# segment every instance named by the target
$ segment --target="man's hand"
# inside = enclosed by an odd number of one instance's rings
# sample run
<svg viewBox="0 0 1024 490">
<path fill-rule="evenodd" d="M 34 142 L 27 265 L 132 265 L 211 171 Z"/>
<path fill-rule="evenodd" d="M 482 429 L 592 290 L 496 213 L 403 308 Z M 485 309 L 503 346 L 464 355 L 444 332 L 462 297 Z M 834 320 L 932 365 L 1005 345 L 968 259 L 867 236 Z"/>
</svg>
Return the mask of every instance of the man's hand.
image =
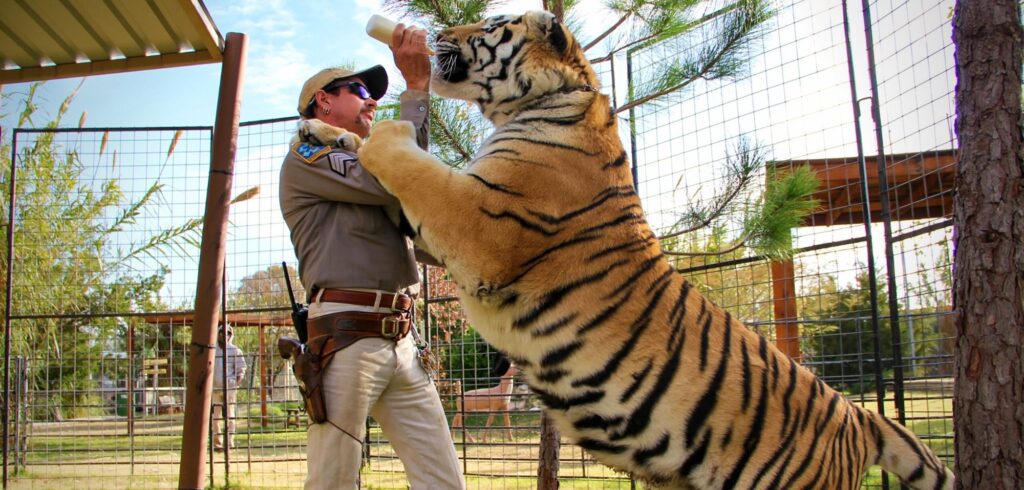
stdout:
<svg viewBox="0 0 1024 490">
<path fill-rule="evenodd" d="M 403 76 L 409 89 L 425 91 L 429 90 L 429 84 L 431 69 L 429 58 L 429 52 L 426 42 L 426 30 L 414 27 L 407 27 L 403 24 L 398 24 L 393 33 L 392 51 L 395 63 Z"/>
</svg>

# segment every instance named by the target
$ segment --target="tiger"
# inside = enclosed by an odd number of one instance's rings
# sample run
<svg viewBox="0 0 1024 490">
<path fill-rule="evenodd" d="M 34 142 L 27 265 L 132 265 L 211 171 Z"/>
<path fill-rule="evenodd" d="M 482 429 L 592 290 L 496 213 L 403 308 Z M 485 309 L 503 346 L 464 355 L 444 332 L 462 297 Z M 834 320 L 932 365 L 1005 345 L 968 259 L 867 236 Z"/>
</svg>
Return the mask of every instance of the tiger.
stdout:
<svg viewBox="0 0 1024 490">
<path fill-rule="evenodd" d="M 437 96 L 464 100 L 476 105 L 495 128 L 464 168 L 454 170 L 417 146 L 412 124 L 381 120 L 357 153 L 361 162 L 400 203 L 418 240 L 451 273 L 468 320 L 484 338 L 515 362 L 560 433 L 604 464 L 657 488 L 696 489 L 773 488 L 856 489 L 870 465 L 880 465 L 915 489 L 953 489 L 955 475 L 909 429 L 853 403 L 707 298 L 669 263 L 644 215 L 608 96 L 599 92 L 598 78 L 577 41 L 557 18 L 546 11 L 486 18 L 479 23 L 443 29 L 436 37 L 431 87 Z"/>
</svg>

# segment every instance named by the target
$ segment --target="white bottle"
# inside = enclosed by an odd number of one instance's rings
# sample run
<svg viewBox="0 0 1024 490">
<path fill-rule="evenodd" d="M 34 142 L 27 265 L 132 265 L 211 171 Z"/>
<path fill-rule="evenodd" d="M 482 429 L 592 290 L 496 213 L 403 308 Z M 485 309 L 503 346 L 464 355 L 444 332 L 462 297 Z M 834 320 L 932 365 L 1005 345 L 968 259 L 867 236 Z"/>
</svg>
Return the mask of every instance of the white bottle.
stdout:
<svg viewBox="0 0 1024 490">
<path fill-rule="evenodd" d="M 370 18 L 366 26 L 366 33 L 371 37 L 389 46 L 392 46 L 393 32 L 398 24 L 380 15 L 373 14 Z"/>
<path fill-rule="evenodd" d="M 366 26 L 366 33 L 371 37 L 387 45 L 392 47 L 393 33 L 397 25 L 394 21 L 374 13 L 369 19 Z M 430 55 L 434 54 L 432 50 L 428 47 L 426 52 Z"/>
</svg>

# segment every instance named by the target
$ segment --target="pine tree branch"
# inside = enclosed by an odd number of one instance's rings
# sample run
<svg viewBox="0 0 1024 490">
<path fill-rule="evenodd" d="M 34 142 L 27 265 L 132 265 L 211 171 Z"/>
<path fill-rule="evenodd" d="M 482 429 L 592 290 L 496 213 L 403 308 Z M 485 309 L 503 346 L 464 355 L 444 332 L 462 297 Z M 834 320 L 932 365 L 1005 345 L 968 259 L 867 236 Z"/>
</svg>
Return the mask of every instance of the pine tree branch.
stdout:
<svg viewBox="0 0 1024 490">
<path fill-rule="evenodd" d="M 492 0 L 460 0 L 456 1 L 448 0 L 385 0 L 382 4 L 385 11 L 394 12 L 404 16 L 409 16 L 421 19 L 436 28 L 443 28 L 472 23 L 478 21 L 489 6 Z"/>
<path fill-rule="evenodd" d="M 632 16 L 632 12 L 630 12 L 623 15 L 615 24 L 605 31 L 599 35 L 599 36 L 583 47 L 584 53 L 596 45 L 617 29 L 627 20 Z"/>
<path fill-rule="evenodd" d="M 750 145 L 745 138 L 741 138 L 735 150 L 735 154 L 727 157 L 728 173 L 730 177 L 727 182 L 729 187 L 724 194 L 720 194 L 713 201 L 710 212 L 703 210 L 689 213 L 692 215 L 703 216 L 698 224 L 686 229 L 659 237 L 662 240 L 687 234 L 710 225 L 722 216 L 739 194 L 744 191 L 753 180 L 755 171 L 764 166 L 765 156 L 762 148 Z"/>
<path fill-rule="evenodd" d="M 430 0 L 428 3 L 430 4 L 434 12 L 440 13 L 444 12 L 440 3 L 436 0 Z M 453 20 L 446 17 L 444 20 L 445 25 L 452 25 L 450 22 Z"/>
<path fill-rule="evenodd" d="M 708 226 L 722 215 L 729 205 L 745 186 L 748 181 L 744 181 L 736 184 L 729 194 L 720 199 L 716 200 L 717 204 L 716 208 L 704 219 L 698 224 L 677 232 L 674 232 L 658 237 L 659 240 L 664 240 L 693 232 Z"/>
<path fill-rule="evenodd" d="M 660 37 L 661 33 L 654 33 L 629 42 L 617 48 L 610 50 L 608 54 L 600 58 L 589 60 L 592 64 L 595 64 L 607 61 L 620 52 L 631 50 L 638 46 L 656 39 Z"/>
<path fill-rule="evenodd" d="M 749 234 L 745 234 L 742 238 L 729 247 L 723 250 L 719 250 L 711 252 L 685 252 L 663 251 L 664 255 L 691 257 L 714 256 L 719 256 L 728 254 L 744 247 L 749 239 Z"/>
<path fill-rule="evenodd" d="M 664 31 L 659 31 L 647 35 L 629 42 L 611 50 L 604 57 L 588 60 L 593 64 L 599 63 L 607 61 L 620 52 L 625 51 L 638 49 L 663 37 L 668 37 Z M 700 26 L 730 12 L 738 7 L 739 2 L 735 2 L 706 15 L 689 24 L 685 30 L 689 30 Z M 596 41 L 588 45 L 584 50 L 585 51 L 590 48 Z M 612 32 L 611 28 L 608 33 Z M 602 35 L 604 37 L 607 33 Z"/>
<path fill-rule="evenodd" d="M 442 119 L 432 107 L 429 113 L 431 120 L 436 130 L 440 131 L 447 144 L 447 148 L 451 149 L 461 156 L 464 162 L 468 162 L 472 157 L 473 152 L 463 146 L 453 133 L 448 125 L 446 120 Z M 441 144 L 439 141 L 437 144 Z"/>
<path fill-rule="evenodd" d="M 689 77 L 682 82 L 631 101 L 619 107 L 614 111 L 618 114 L 653 100 L 680 90 L 697 80 L 706 76 L 725 55 L 725 49 L 718 52 L 709 62 L 704 64 L 701 69 L 695 74 Z"/>
<path fill-rule="evenodd" d="M 725 42 L 716 48 L 713 55 L 700 61 L 700 68 L 695 70 L 682 81 L 631 101 L 616 109 L 616 113 L 631 109 L 650 101 L 681 90 L 698 79 L 708 78 L 708 74 L 720 68 L 719 64 L 732 55 L 733 51 L 743 46 L 746 39 L 756 27 L 768 18 L 767 11 L 760 9 L 757 4 L 758 0 L 745 0 L 734 4 L 709 15 L 708 18 L 720 16 L 723 10 L 729 10 L 746 9 L 746 11 L 736 13 L 737 17 L 727 29 Z M 755 2 L 751 7 L 750 2 Z"/>
</svg>

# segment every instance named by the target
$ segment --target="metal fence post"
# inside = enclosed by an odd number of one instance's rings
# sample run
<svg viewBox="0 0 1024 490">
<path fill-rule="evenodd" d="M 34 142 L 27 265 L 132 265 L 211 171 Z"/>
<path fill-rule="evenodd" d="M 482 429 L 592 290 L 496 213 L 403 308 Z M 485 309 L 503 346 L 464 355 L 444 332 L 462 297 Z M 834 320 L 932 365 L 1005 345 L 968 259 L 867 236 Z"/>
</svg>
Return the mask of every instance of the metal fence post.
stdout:
<svg viewBox="0 0 1024 490">
<path fill-rule="evenodd" d="M 891 340 L 893 345 L 893 357 L 892 361 L 895 405 L 899 423 L 906 425 L 905 417 L 902 356 L 900 345 L 898 292 L 895 277 L 895 265 L 893 245 L 892 219 L 889 200 L 889 184 L 887 173 L 880 107 L 880 98 L 877 80 L 877 68 L 874 53 L 870 0 L 862 0 L 869 81 L 871 93 L 871 112 L 874 126 L 877 149 L 877 168 L 879 180 L 879 198 L 884 229 L 885 253 Z"/>
</svg>

